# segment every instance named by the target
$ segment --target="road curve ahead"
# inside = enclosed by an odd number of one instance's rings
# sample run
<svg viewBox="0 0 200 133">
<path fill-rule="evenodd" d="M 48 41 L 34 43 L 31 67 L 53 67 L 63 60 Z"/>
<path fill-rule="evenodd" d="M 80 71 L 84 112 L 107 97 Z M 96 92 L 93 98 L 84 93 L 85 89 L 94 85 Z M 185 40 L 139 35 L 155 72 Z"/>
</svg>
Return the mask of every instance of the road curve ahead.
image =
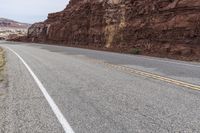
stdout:
<svg viewBox="0 0 200 133">
<path fill-rule="evenodd" d="M 73 133 L 162 133 L 184 132 L 185 133 L 196 133 L 200 132 L 200 64 L 196 63 L 179 61 L 149 57 L 120 54 L 108 52 L 90 50 L 40 44 L 31 44 L 4 42 L 0 42 L 0 46 L 4 47 L 6 51 L 6 60 L 5 79 L 0 85 L 0 132 L 11 133 L 62 133 L 66 132 Z"/>
</svg>

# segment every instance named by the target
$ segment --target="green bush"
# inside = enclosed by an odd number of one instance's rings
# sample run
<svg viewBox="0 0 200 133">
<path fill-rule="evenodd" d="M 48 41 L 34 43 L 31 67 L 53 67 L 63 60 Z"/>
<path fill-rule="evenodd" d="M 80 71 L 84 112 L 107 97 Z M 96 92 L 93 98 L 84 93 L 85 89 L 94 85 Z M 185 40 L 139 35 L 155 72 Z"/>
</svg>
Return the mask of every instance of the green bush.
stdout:
<svg viewBox="0 0 200 133">
<path fill-rule="evenodd" d="M 131 52 L 131 54 L 133 54 L 137 55 L 141 53 L 141 50 L 138 48 L 133 48 Z"/>
</svg>

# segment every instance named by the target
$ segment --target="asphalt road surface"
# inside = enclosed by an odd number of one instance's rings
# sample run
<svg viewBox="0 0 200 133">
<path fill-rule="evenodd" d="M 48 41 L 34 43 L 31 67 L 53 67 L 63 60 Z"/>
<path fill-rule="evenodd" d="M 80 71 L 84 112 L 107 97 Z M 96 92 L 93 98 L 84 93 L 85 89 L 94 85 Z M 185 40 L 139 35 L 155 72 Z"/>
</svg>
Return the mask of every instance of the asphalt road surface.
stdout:
<svg viewBox="0 0 200 133">
<path fill-rule="evenodd" d="M 4 80 L 0 84 L 0 133 L 65 133 L 63 132 L 88 133 L 183 133 L 200 133 L 200 63 L 187 62 L 136 55 L 130 55 L 99 51 L 40 44 L 31 44 L 4 42 L 0 42 L 0 46 L 4 47 L 6 51 L 6 66 L 4 74 Z"/>
</svg>

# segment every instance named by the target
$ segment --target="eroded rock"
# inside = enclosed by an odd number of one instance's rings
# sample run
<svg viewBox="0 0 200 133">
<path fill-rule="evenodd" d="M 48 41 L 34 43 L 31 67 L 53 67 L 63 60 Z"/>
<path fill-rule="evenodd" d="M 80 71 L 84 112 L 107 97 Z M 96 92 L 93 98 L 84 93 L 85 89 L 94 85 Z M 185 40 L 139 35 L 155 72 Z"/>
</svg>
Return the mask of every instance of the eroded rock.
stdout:
<svg viewBox="0 0 200 133">
<path fill-rule="evenodd" d="M 35 24 L 29 28 L 28 37 L 29 41 L 44 42 L 50 42 L 63 43 L 67 45 L 73 45 L 90 46 L 99 48 L 122 49 L 126 52 L 133 48 L 138 47 L 143 49 L 143 52 L 164 54 L 187 57 L 189 55 L 195 56 L 200 58 L 200 0 L 132 0 L 71 0 L 68 6 L 63 11 L 49 14 L 48 19 L 44 22 Z M 180 49 L 177 47 L 182 47 L 183 45 L 185 49 Z M 181 52 L 175 52 L 177 48 Z"/>
</svg>

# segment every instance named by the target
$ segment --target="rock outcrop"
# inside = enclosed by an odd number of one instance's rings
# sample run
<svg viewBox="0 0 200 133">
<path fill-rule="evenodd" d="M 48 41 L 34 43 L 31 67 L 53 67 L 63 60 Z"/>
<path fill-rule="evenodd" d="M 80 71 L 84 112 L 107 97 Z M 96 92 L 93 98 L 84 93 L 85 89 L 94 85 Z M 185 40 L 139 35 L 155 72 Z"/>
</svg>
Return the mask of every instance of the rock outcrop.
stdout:
<svg viewBox="0 0 200 133">
<path fill-rule="evenodd" d="M 0 40 L 5 40 L 5 38 L 4 37 L 0 37 Z"/>
<path fill-rule="evenodd" d="M 143 54 L 160 56 L 193 60 L 200 60 L 200 0 L 72 0 L 63 11 L 49 14 L 47 20 L 41 23 L 36 23 L 29 28 L 28 35 L 28 41 L 39 42 L 60 43 L 75 46 L 89 46 L 99 48 L 105 48 L 125 52 L 129 52 L 136 48 L 141 50 Z"/>
</svg>

